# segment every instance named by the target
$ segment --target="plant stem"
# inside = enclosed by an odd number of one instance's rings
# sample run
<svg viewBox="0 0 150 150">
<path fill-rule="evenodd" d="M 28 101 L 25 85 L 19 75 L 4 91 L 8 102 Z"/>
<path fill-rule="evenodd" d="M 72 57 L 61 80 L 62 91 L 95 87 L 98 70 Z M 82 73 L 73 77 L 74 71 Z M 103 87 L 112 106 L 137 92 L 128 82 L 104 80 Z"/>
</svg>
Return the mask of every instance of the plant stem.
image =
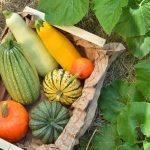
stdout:
<svg viewBox="0 0 150 150">
<path fill-rule="evenodd" d="M 144 1 L 145 0 L 142 0 L 139 6 L 141 7 Z"/>
<path fill-rule="evenodd" d="M 35 21 L 35 26 L 37 30 L 40 30 L 41 26 L 42 28 L 43 26 L 44 21 L 41 19 L 39 19 Z"/>
<path fill-rule="evenodd" d="M 136 144 L 139 144 L 144 142 L 144 140 L 140 140 L 142 141 L 137 141 Z"/>
<path fill-rule="evenodd" d="M 56 94 L 56 99 L 59 100 L 60 98 L 63 94 L 64 93 L 60 90 L 58 90 Z"/>
<path fill-rule="evenodd" d="M 12 12 L 8 10 L 4 10 L 3 13 L 3 14 L 7 20 L 9 18 L 12 16 Z"/>
<path fill-rule="evenodd" d="M 97 129 L 95 129 L 89 141 L 88 142 L 87 147 L 86 145 L 86 150 L 88 150 L 89 147 L 92 140 L 94 136 L 97 131 Z"/>
<path fill-rule="evenodd" d="M 78 73 L 69 78 L 68 83 L 68 84 L 71 83 L 71 82 L 79 77 L 79 74 Z"/>
<path fill-rule="evenodd" d="M 3 102 L 2 104 L 2 108 L 1 113 L 2 113 L 2 117 L 7 117 L 8 115 L 8 103 L 7 102 Z"/>
</svg>

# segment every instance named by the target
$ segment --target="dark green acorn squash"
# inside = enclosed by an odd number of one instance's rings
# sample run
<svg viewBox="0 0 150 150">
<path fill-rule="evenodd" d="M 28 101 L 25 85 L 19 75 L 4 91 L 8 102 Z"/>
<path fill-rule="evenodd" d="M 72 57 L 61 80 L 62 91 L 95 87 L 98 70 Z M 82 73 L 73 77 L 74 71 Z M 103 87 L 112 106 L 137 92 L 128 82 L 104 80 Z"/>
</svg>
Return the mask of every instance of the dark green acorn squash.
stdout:
<svg viewBox="0 0 150 150">
<path fill-rule="evenodd" d="M 31 111 L 29 119 L 29 126 L 32 131 L 32 133 L 33 137 L 39 139 L 43 141 L 41 142 L 48 144 L 53 142 L 56 140 L 63 130 L 69 119 L 69 110 L 63 106 L 58 102 L 50 102 L 47 100 L 43 100 L 45 101 L 40 102 L 38 106 L 37 106 Z"/>
</svg>

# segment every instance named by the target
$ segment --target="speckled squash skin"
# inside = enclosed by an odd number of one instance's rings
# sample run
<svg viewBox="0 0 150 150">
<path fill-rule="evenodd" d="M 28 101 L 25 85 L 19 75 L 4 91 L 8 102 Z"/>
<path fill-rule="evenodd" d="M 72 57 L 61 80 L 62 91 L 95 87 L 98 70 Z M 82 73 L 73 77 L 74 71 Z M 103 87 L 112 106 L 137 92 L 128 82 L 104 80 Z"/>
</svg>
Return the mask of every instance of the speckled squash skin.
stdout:
<svg viewBox="0 0 150 150">
<path fill-rule="evenodd" d="M 32 133 L 33 137 L 41 140 L 42 142 L 47 144 L 52 143 L 56 140 L 63 130 L 69 119 L 69 110 L 63 106 L 58 102 L 52 102 L 45 100 L 43 100 L 43 101 L 39 103 L 39 105 L 34 108 L 31 112 L 29 116 L 29 126 L 32 131 Z"/>
<path fill-rule="evenodd" d="M 46 75 L 43 83 L 44 87 L 44 92 L 46 96 L 47 96 L 50 101 L 58 101 L 65 105 L 70 105 L 77 99 L 81 96 L 82 92 L 82 87 L 80 81 L 77 79 L 75 79 L 71 80 L 72 77 L 73 79 L 73 75 L 68 71 L 61 69 L 56 69 L 50 72 Z"/>
<path fill-rule="evenodd" d="M 13 41 L 5 42 L 0 46 L 0 73 L 4 84 L 8 92 L 14 101 L 16 101 L 22 104 L 27 105 L 31 104 L 38 99 L 38 98 L 40 91 L 40 84 L 38 75 L 36 70 L 35 67 L 24 53 L 23 54 L 22 48 L 17 42 Z"/>
</svg>

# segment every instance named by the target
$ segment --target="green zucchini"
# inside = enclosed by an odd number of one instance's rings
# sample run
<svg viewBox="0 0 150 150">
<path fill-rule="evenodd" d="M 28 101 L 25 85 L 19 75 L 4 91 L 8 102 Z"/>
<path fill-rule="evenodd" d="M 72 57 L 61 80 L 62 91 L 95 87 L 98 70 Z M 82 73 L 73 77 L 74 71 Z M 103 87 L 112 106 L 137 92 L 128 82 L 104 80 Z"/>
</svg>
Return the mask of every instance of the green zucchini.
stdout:
<svg viewBox="0 0 150 150">
<path fill-rule="evenodd" d="M 23 19 L 19 14 L 15 13 L 5 10 L 3 13 L 6 19 L 6 23 L 9 28 L 18 42 L 21 44 L 22 44 L 24 52 L 28 55 L 33 62 L 40 76 L 44 77 L 48 72 L 56 68 L 58 68 L 58 64 L 55 60 L 49 53 L 43 44 L 36 32 L 27 25 Z"/>
<path fill-rule="evenodd" d="M 37 100 L 40 92 L 40 84 L 38 74 L 35 67 L 30 60 L 24 53 L 21 46 L 16 42 L 11 39 L 10 40 L 10 36 L 4 43 L 0 45 L 0 73 L 4 84 L 8 92 L 12 98 L 13 100 L 25 105 L 28 105 L 32 103 Z"/>
</svg>

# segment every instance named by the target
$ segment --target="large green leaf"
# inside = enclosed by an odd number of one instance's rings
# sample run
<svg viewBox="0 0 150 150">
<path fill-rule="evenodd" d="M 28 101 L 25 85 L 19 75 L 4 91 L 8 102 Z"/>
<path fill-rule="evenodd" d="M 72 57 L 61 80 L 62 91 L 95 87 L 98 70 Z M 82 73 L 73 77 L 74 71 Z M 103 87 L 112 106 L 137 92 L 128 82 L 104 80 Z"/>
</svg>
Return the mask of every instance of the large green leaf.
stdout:
<svg viewBox="0 0 150 150">
<path fill-rule="evenodd" d="M 122 142 L 117 132 L 117 129 L 115 124 L 108 124 L 104 126 L 98 128 L 97 131 L 94 136 L 92 140 L 92 148 L 95 150 L 140 150 L 140 149 L 137 144 L 133 145 L 129 145 L 126 143 Z"/>
<path fill-rule="evenodd" d="M 139 4 L 138 5 L 137 0 L 130 0 L 128 5 L 127 7 L 123 9 L 122 14 L 118 23 L 115 28 L 115 31 L 121 35 L 127 37 L 131 37 L 135 36 L 144 35 L 149 31 L 150 31 L 150 1 L 148 0 L 141 0 Z"/>
<path fill-rule="evenodd" d="M 135 65 L 136 81 L 136 85 L 139 91 L 141 91 L 141 92 L 144 96 L 147 101 L 150 101 L 150 59 L 149 59 L 142 61 Z"/>
<path fill-rule="evenodd" d="M 109 86 L 106 88 L 102 89 L 101 95 L 99 99 L 99 106 L 105 119 L 111 122 L 116 122 L 116 119 L 118 115 L 123 108 L 128 102 L 135 101 L 139 101 L 143 99 L 139 92 L 136 89 L 134 84 L 131 84 L 126 81 L 115 80 L 117 81 L 113 81 L 113 83 Z"/>
<path fill-rule="evenodd" d="M 137 37 L 133 37 L 127 38 L 127 43 L 129 48 L 131 52 L 135 57 L 142 58 L 150 52 L 150 32 L 146 34 L 147 35 Z"/>
<path fill-rule="evenodd" d="M 97 17 L 99 21 L 106 33 L 110 34 L 117 23 L 118 22 L 122 12 L 122 7 L 124 7 L 128 4 L 128 0 L 93 0 L 93 10 L 94 10 Z"/>
<path fill-rule="evenodd" d="M 92 140 L 92 146 L 94 150 L 117 150 L 117 147 L 122 143 L 117 133 L 116 126 L 114 125 L 106 125 L 104 126 L 99 128 L 95 135 L 94 136 Z"/>
<path fill-rule="evenodd" d="M 124 144 L 119 146 L 117 150 L 141 150 L 137 144 L 133 145 L 129 145 L 126 143 Z"/>
<path fill-rule="evenodd" d="M 144 143 L 143 141 L 143 144 L 144 150 L 150 150 L 150 142 L 145 141 Z"/>
<path fill-rule="evenodd" d="M 148 137 L 150 136 L 150 104 L 145 102 L 131 102 L 122 110 L 118 117 L 117 122 L 117 127 L 118 133 L 122 139 L 126 142 L 130 144 L 134 144 L 138 143 L 138 137 L 137 128 L 139 127 L 144 135 Z"/>
<path fill-rule="evenodd" d="M 38 7 L 39 10 L 45 13 L 46 13 L 45 18 L 50 24 L 61 25 L 72 25 L 77 23 L 78 22 L 85 16 L 88 11 L 89 5 L 89 0 L 54 0 L 39 0 Z"/>
</svg>

